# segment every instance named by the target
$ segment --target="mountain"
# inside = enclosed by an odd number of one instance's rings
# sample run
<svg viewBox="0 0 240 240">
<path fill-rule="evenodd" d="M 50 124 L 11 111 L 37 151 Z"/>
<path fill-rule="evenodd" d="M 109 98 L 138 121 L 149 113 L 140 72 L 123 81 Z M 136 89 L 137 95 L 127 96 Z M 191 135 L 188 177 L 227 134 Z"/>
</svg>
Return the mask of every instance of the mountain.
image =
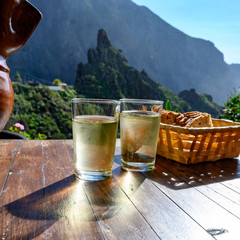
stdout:
<svg viewBox="0 0 240 240">
<path fill-rule="evenodd" d="M 97 49 L 88 49 L 88 64 L 79 63 L 77 70 L 77 75 L 75 84 L 75 88 L 79 94 L 83 95 L 90 98 L 108 98 L 112 99 L 129 98 L 142 99 L 140 98 L 151 99 L 159 99 L 165 102 L 168 98 L 172 103 L 173 107 L 178 108 L 182 111 L 186 111 L 190 110 L 190 106 L 188 104 L 173 93 L 148 77 L 147 73 L 144 71 L 139 72 L 139 71 L 130 66 L 127 60 L 120 50 L 117 50 L 111 43 L 105 31 L 101 29 L 98 34 L 97 41 Z"/>
<path fill-rule="evenodd" d="M 223 54 L 211 42 L 201 39 L 190 37 L 169 24 L 145 7 L 139 6 L 129 0 L 73 0 L 69 1 L 63 0 L 30 0 L 43 14 L 43 19 L 38 27 L 26 45 L 18 52 L 9 57 L 8 64 L 13 75 L 17 69 L 24 76 L 22 72 L 26 71 L 38 79 L 51 81 L 57 77 L 70 84 L 75 82 L 77 63 L 82 62 L 87 62 L 87 50 L 96 46 L 96 32 L 102 28 L 106 30 L 114 46 L 122 51 L 128 60 L 129 64 L 140 71 L 144 69 L 150 77 L 162 85 L 177 93 L 184 90 L 194 88 L 197 92 L 211 94 L 214 100 L 220 103 L 224 102 L 233 90 L 239 86 L 240 65 L 229 65 L 225 63 Z"/>
<path fill-rule="evenodd" d="M 207 94 L 201 94 L 197 93 L 195 89 L 191 89 L 189 90 L 185 90 L 179 93 L 179 97 L 187 102 L 191 107 L 194 111 L 206 112 L 211 114 L 211 116 L 216 118 L 218 116 L 223 113 L 223 107 L 214 102 L 211 95 Z"/>
<path fill-rule="evenodd" d="M 211 96 L 197 94 L 192 88 L 190 92 L 186 91 L 179 94 L 182 96 L 178 96 L 168 89 L 151 79 L 144 70 L 140 72 L 129 65 L 128 61 L 121 51 L 117 49 L 112 45 L 110 40 L 105 31 L 102 29 L 98 31 L 97 46 L 95 49 L 89 49 L 87 54 L 88 58 L 88 62 L 86 64 L 80 63 L 78 64 L 75 88 L 79 94 L 89 98 L 108 98 L 112 99 L 129 98 L 133 98 L 137 99 L 141 98 L 150 99 L 159 99 L 165 101 L 170 100 L 173 110 L 177 108 L 180 112 L 184 112 L 192 110 L 197 110 L 210 113 L 213 116 L 217 116 L 220 112 L 221 108 L 217 104 L 212 101 Z"/>
</svg>

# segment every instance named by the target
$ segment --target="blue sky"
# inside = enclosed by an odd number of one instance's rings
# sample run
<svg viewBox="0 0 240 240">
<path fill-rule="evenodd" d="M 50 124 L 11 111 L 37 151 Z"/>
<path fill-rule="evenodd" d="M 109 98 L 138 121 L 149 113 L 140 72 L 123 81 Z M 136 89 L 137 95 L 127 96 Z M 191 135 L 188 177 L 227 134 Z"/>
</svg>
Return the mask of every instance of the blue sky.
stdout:
<svg viewBox="0 0 240 240">
<path fill-rule="evenodd" d="M 187 34 L 193 37 L 201 38 L 213 42 L 218 49 L 224 54 L 224 58 L 227 63 L 240 63 L 240 0 L 131 0 L 138 5 L 144 5 L 164 20 L 173 26 Z"/>
</svg>

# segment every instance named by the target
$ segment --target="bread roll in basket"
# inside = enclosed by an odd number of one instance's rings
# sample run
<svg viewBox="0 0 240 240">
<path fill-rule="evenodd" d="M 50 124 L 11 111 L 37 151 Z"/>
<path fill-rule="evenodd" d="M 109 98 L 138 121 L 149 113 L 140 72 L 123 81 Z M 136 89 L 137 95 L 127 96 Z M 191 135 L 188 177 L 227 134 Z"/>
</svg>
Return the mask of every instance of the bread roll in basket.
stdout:
<svg viewBox="0 0 240 240">
<path fill-rule="evenodd" d="M 158 142 L 157 154 L 163 157 L 185 164 L 192 164 L 210 161 L 216 161 L 220 159 L 238 157 L 240 152 L 240 124 L 232 121 L 220 119 L 214 119 L 210 118 L 210 123 L 205 119 L 209 119 L 209 114 L 196 112 L 181 114 L 184 116 L 180 116 L 180 113 L 169 114 L 174 116 L 175 120 L 170 120 L 172 124 L 164 123 L 165 114 L 163 110 L 162 120 L 163 120 L 160 124 L 160 128 Z M 196 125 L 192 127 L 186 124 L 192 122 L 186 119 L 184 124 L 177 123 L 179 119 L 195 113 L 197 115 L 205 116 L 202 122 L 198 123 L 200 127 Z M 210 126 L 201 126 L 206 124 Z M 157 111 L 157 109 L 153 109 L 153 111 Z M 178 116 L 180 118 L 176 120 Z M 192 121 L 196 123 L 198 121 Z"/>
</svg>

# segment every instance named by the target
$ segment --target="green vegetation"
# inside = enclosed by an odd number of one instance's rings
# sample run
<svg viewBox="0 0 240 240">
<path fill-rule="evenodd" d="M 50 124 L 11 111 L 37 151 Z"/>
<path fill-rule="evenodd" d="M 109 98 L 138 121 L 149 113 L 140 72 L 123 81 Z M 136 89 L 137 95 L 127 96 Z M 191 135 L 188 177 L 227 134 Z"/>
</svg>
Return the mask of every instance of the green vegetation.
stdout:
<svg viewBox="0 0 240 240">
<path fill-rule="evenodd" d="M 165 110 L 167 110 L 171 111 L 172 109 L 171 104 L 169 100 L 166 101 Z"/>
<path fill-rule="evenodd" d="M 110 98 L 114 99 L 127 98 L 131 98 L 142 99 L 140 98 L 162 100 L 165 105 L 168 99 L 171 103 L 171 110 L 176 111 L 184 112 L 191 111 L 200 111 L 209 113 L 214 117 L 218 116 L 221 113 L 222 107 L 215 103 L 210 95 L 196 93 L 194 89 L 184 91 L 178 95 L 173 92 L 169 89 L 161 85 L 150 78 L 145 70 L 139 71 L 130 66 L 126 58 L 123 53 L 112 46 L 107 34 L 104 30 L 99 30 L 97 44 L 98 42 L 97 49 L 88 49 L 88 64 L 79 63 L 77 70 L 77 75 L 75 83 L 75 88 L 78 93 L 90 98 Z"/>
<path fill-rule="evenodd" d="M 13 86 L 15 95 L 15 99 L 14 106 L 11 117 L 5 128 L 23 135 L 31 139 L 43 140 L 44 139 L 68 139 L 72 138 L 71 104 L 70 101 L 73 98 L 79 97 L 73 87 L 69 87 L 64 91 L 54 91 L 43 85 L 35 86 L 31 86 L 28 84 L 24 84 L 20 82 L 13 82 Z M 236 95 L 231 97 L 225 104 L 226 109 L 224 110 L 224 114 L 219 115 L 218 117 L 240 122 L 240 95 Z M 167 100 L 165 104 L 165 109 L 172 110 L 171 101 Z"/>
<path fill-rule="evenodd" d="M 188 103 L 194 111 L 206 112 L 210 114 L 211 114 L 211 116 L 215 118 L 219 115 L 222 114 L 223 106 L 221 106 L 213 101 L 212 97 L 210 95 L 206 94 L 201 94 L 197 93 L 195 89 L 191 89 L 189 90 L 185 90 L 179 93 L 179 97 L 180 97 Z"/>
<path fill-rule="evenodd" d="M 54 79 L 52 83 L 52 86 L 60 86 L 62 82 L 61 81 L 60 79 Z"/>
<path fill-rule="evenodd" d="M 240 122 L 240 94 L 236 95 L 236 94 L 232 96 L 230 98 L 224 105 L 226 108 L 224 111 L 224 114 L 222 114 L 218 117 L 221 118 L 228 119 L 233 121 Z"/>
<path fill-rule="evenodd" d="M 76 81 L 75 82 L 75 88 L 78 93 L 90 98 L 100 98 L 121 99 L 119 98 L 154 99 L 161 100 L 165 103 L 168 98 L 171 102 L 173 110 L 177 108 L 183 112 L 191 110 L 191 106 L 185 101 L 170 90 L 162 86 L 158 83 L 152 80 L 147 74 L 145 70 L 139 71 L 129 65 L 129 64 L 123 53 L 112 46 L 110 41 L 105 31 L 103 30 L 99 30 L 97 43 L 98 41 L 97 49 L 88 49 L 88 63 L 85 64 L 81 63 L 78 65 Z"/>
<path fill-rule="evenodd" d="M 48 87 L 41 85 L 33 87 L 27 84 L 17 82 L 13 84 L 15 97 L 13 110 L 10 118 L 5 128 L 17 132 L 18 130 L 12 127 L 16 123 L 21 123 L 25 127 L 24 131 L 19 131 L 19 133 L 24 135 L 31 139 L 61 139 L 72 138 L 71 104 L 70 99 L 77 97 L 76 91 L 72 87 L 68 87 L 65 91 L 51 91 Z"/>
<path fill-rule="evenodd" d="M 116 99 L 125 98 L 135 98 L 156 99 L 164 101 L 165 107 L 168 111 L 172 109 L 177 112 L 200 111 L 210 113 L 214 118 L 222 113 L 222 107 L 215 103 L 210 95 L 204 94 L 199 94 L 193 89 L 183 91 L 178 95 L 174 93 L 169 89 L 152 80 L 145 70 L 139 71 L 130 66 L 127 60 L 121 51 L 113 47 L 105 31 L 100 29 L 98 36 L 98 44 L 96 49 L 89 49 L 88 54 L 88 64 L 79 63 L 77 70 L 77 75 L 75 83 L 75 88 L 69 87 L 61 91 L 54 91 L 43 85 L 33 86 L 23 83 L 20 75 L 17 71 L 13 84 L 15 98 L 14 107 L 10 119 L 5 128 L 24 135 L 31 139 L 67 139 L 72 138 L 71 99 L 79 97 Z M 239 101 L 239 96 L 234 96 L 225 105 L 227 109 L 224 115 L 219 116 L 221 117 L 236 121 L 240 119 Z M 57 78 L 51 84 L 58 87 L 61 83 L 61 80 Z M 18 127 L 24 125 L 24 130 Z"/>
<path fill-rule="evenodd" d="M 14 80 L 14 82 L 17 82 L 22 83 L 22 79 L 19 72 L 17 70 Z"/>
</svg>

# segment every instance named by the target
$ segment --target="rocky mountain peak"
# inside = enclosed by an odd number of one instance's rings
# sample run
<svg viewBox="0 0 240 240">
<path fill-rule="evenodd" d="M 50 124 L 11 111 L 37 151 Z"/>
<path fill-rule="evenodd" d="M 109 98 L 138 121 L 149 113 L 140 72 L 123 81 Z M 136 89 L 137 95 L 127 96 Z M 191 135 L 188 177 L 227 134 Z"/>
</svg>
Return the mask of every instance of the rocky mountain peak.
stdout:
<svg viewBox="0 0 240 240">
<path fill-rule="evenodd" d="M 177 109 L 182 112 L 191 111 L 191 106 L 185 101 L 166 88 L 165 88 L 150 78 L 145 70 L 139 71 L 130 66 L 126 58 L 121 51 L 116 49 L 114 45 L 110 41 L 105 30 L 98 30 L 98 44 L 96 49 L 88 49 L 88 63 L 84 64 L 82 63 L 78 64 L 77 74 L 76 78 L 75 87 L 79 94 L 83 95 L 90 98 L 108 98 L 117 99 L 126 97 L 133 98 L 160 99 L 164 101 L 170 100 L 173 109 L 179 108 Z M 191 97 L 197 99 L 199 103 L 207 107 L 210 113 L 215 110 L 215 106 L 209 106 L 209 104 L 204 105 L 205 99 L 203 99 L 196 93 L 195 89 L 191 89 L 189 94 L 187 90 L 186 95 Z"/>
<path fill-rule="evenodd" d="M 106 32 L 104 31 L 106 30 L 101 29 L 98 31 L 97 44 L 97 48 L 107 48 L 111 46 L 111 43 L 109 38 Z"/>
<path fill-rule="evenodd" d="M 104 30 L 99 31 L 96 52 L 89 51 L 90 62 L 95 61 L 95 56 L 102 56 L 101 62 L 112 54 L 112 45 L 123 52 L 118 52 L 119 57 L 124 54 L 131 66 L 140 71 L 144 69 L 150 78 L 177 93 L 187 89 L 194 88 L 199 93 L 207 93 L 212 95 L 214 100 L 222 104 L 235 88 L 239 87 L 240 65 L 229 65 L 224 62 L 223 54 L 210 42 L 202 39 L 190 37 L 172 26 L 146 8 L 137 5 L 130 0 L 109 0 L 105 1 L 99 0 L 86 0 L 78 1 L 52 0 L 46 5 L 45 1 L 30 0 L 43 14 L 43 19 L 28 43 L 19 51 L 8 59 L 8 65 L 11 69 L 11 77 L 15 76 L 17 70 L 22 76 L 27 73 L 44 80 L 53 81 L 56 77 L 71 85 L 75 78 L 77 63 L 82 62 L 87 62 L 87 50 L 96 46 L 96 33 L 100 29 L 106 29 L 108 36 Z M 111 47 L 106 49 L 110 44 L 109 36 L 111 40 Z"/>
<path fill-rule="evenodd" d="M 113 47 L 106 31 L 102 29 L 101 28 L 98 32 L 97 41 L 97 48 L 95 49 L 89 49 L 87 53 L 88 59 L 88 63 L 92 64 L 102 62 L 109 64 L 111 66 L 117 64 L 117 63 L 121 65 L 123 61 L 124 62 L 127 62 L 127 60 L 121 52 L 121 51 L 116 49 Z"/>
<path fill-rule="evenodd" d="M 213 116 L 211 117 L 216 117 L 221 113 L 222 109 L 222 107 L 215 103 L 213 100 L 212 96 L 208 94 L 201 94 L 197 93 L 195 89 L 193 88 L 189 90 L 185 90 L 181 92 L 180 92 L 178 96 L 182 99 L 189 103 L 195 111 L 198 111 L 210 113 Z"/>
</svg>

